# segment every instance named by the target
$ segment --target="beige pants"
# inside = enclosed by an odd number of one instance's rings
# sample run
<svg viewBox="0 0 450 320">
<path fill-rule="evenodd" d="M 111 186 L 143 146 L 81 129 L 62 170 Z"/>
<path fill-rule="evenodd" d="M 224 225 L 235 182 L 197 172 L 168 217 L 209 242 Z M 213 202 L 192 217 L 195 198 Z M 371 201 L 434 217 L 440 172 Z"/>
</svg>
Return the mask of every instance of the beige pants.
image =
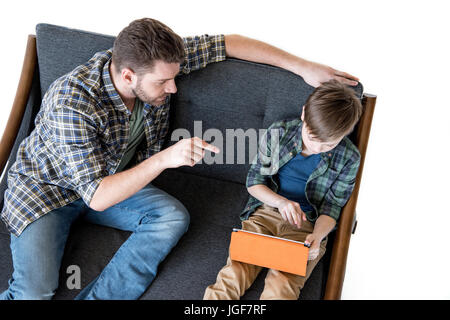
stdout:
<svg viewBox="0 0 450 320">
<path fill-rule="evenodd" d="M 207 287 L 204 296 L 205 300 L 238 300 L 252 284 L 263 267 L 232 261 L 228 256 L 227 263 L 220 271 L 217 277 L 216 283 Z M 301 230 L 284 221 L 277 209 L 266 205 L 262 205 L 252 214 L 248 220 L 242 222 L 242 229 L 289 239 L 304 242 L 307 235 L 313 232 L 314 225 L 308 221 L 302 221 Z M 316 259 L 307 261 L 306 277 L 270 269 L 269 268 L 265 281 L 264 289 L 260 297 L 263 300 L 275 299 L 282 300 L 297 300 L 301 290 L 314 268 L 325 252 L 327 239 L 326 238 L 321 242 L 319 254 Z"/>
</svg>

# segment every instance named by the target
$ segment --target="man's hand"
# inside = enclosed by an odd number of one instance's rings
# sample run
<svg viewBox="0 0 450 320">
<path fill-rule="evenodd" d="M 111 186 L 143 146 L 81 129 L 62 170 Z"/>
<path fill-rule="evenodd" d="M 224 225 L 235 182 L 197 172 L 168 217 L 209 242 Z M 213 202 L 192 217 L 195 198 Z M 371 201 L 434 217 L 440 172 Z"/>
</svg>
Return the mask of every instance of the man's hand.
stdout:
<svg viewBox="0 0 450 320">
<path fill-rule="evenodd" d="M 183 139 L 179 141 L 175 144 L 168 148 L 160 152 L 162 163 L 165 168 L 175 168 L 186 165 L 192 167 L 202 159 L 205 155 L 205 150 L 208 150 L 217 153 L 221 152 L 218 148 L 212 145 L 197 137 L 187 139 Z"/>
<path fill-rule="evenodd" d="M 314 87 L 318 87 L 321 83 L 329 81 L 334 79 L 344 84 L 352 86 L 356 86 L 358 83 L 358 78 L 345 72 L 339 71 L 325 65 L 309 61 L 300 61 L 301 66 L 296 73 L 303 77 L 306 83 Z"/>
<path fill-rule="evenodd" d="M 322 239 L 321 237 L 313 232 L 306 237 L 305 244 L 310 245 L 309 252 L 308 260 L 313 260 L 317 258 L 319 254 L 320 246 Z"/>
<path fill-rule="evenodd" d="M 280 201 L 277 206 L 278 210 L 282 216 L 283 220 L 287 221 L 291 224 L 297 226 L 297 228 L 301 228 L 301 226 L 302 220 L 306 222 L 306 215 L 301 209 L 300 205 L 296 202 L 286 199 L 281 201 Z"/>
</svg>

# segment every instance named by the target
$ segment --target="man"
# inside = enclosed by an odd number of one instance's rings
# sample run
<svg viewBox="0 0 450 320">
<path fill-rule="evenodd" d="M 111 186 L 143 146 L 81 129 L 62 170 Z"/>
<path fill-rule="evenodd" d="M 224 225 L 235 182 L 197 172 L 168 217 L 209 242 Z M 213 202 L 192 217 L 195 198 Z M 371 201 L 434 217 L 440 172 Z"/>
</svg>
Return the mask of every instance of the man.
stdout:
<svg viewBox="0 0 450 320">
<path fill-rule="evenodd" d="M 58 286 L 58 274 L 66 240 L 72 223 L 80 217 L 90 222 L 133 232 L 98 277 L 82 290 L 77 299 L 138 299 L 154 279 L 158 266 L 186 231 L 189 223 L 189 213 L 179 201 L 148 183 L 166 169 L 187 165 L 192 166 L 203 158 L 205 151 L 220 152 L 217 148 L 197 138 L 184 139 L 165 150 L 161 150 L 168 128 L 169 104 L 170 94 L 176 92 L 175 77 L 179 72 L 186 73 L 202 68 L 211 63 L 225 60 L 227 56 L 275 65 L 292 71 L 304 77 L 309 84 L 316 85 L 331 78 L 337 78 L 350 84 L 356 84 L 356 78 L 328 67 L 301 59 L 261 42 L 236 35 L 205 36 L 182 39 L 161 22 L 151 19 L 140 19 L 133 22 L 118 35 L 112 49 L 98 53 L 85 64 L 58 79 L 51 85 L 43 99 L 41 109 L 35 120 L 36 128 L 20 145 L 15 163 L 9 172 L 2 218 L 11 232 L 11 247 L 14 271 L 8 288 L 0 297 L 4 299 L 50 299 Z"/>
</svg>

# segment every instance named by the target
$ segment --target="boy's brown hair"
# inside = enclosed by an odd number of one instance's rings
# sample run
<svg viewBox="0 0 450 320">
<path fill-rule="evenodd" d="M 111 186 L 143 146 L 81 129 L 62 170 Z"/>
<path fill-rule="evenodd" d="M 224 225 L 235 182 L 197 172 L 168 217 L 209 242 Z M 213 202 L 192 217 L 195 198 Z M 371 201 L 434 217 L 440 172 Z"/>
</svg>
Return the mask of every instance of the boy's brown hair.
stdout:
<svg viewBox="0 0 450 320">
<path fill-rule="evenodd" d="M 141 73 L 150 71 L 154 64 L 155 60 L 161 60 L 167 63 L 179 63 L 183 62 L 185 54 L 183 40 L 167 26 L 157 20 L 149 18 L 144 18 L 133 21 L 125 28 L 121 31 L 115 40 L 113 48 L 112 60 L 118 71 L 124 68 L 128 68 L 137 73 Z"/>
<path fill-rule="evenodd" d="M 350 133 L 358 121 L 362 113 L 362 106 L 353 89 L 350 88 L 336 80 L 332 80 L 322 84 L 314 90 L 305 103 L 304 114 L 304 121 L 308 128 L 311 135 L 316 139 L 322 142 L 333 141 L 338 139 Z"/>
</svg>

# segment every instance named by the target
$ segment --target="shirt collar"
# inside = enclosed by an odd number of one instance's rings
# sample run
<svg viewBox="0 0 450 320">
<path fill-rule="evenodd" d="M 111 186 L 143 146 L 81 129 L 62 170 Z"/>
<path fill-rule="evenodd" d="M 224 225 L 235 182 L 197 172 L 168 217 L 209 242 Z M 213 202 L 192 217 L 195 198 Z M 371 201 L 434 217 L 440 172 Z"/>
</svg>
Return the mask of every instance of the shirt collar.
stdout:
<svg viewBox="0 0 450 320">
<path fill-rule="evenodd" d="M 302 152 L 302 135 L 303 121 L 300 120 L 295 132 L 294 137 L 295 144 L 294 142 L 294 144 L 297 155 L 298 154 Z M 333 148 L 333 149 L 327 152 L 320 153 L 321 158 L 327 160 L 331 159 L 334 153 L 336 148 Z"/>
<path fill-rule="evenodd" d="M 111 58 L 105 64 L 103 68 L 103 72 L 102 76 L 104 84 L 104 91 L 108 98 L 114 105 L 118 110 L 131 114 L 129 110 L 123 102 L 112 81 L 110 70 Z M 161 106 L 157 107 L 144 102 L 144 109 L 143 114 L 145 115 L 152 110 L 155 110 L 161 108 L 168 108 L 170 101 L 170 94 L 166 99 L 165 103 Z"/>
<path fill-rule="evenodd" d="M 302 132 L 303 122 L 301 121 L 299 121 L 299 123 L 296 127 L 296 131 L 294 134 L 294 144 L 297 155 L 298 154 L 302 152 Z"/>
<path fill-rule="evenodd" d="M 126 107 L 124 103 L 116 89 L 112 81 L 109 68 L 110 67 L 111 59 L 109 59 L 105 64 L 103 68 L 102 79 L 103 77 L 104 87 L 104 91 L 106 94 L 108 98 L 114 105 L 118 110 L 125 112 L 128 114 L 130 113 L 129 109 Z"/>
</svg>

